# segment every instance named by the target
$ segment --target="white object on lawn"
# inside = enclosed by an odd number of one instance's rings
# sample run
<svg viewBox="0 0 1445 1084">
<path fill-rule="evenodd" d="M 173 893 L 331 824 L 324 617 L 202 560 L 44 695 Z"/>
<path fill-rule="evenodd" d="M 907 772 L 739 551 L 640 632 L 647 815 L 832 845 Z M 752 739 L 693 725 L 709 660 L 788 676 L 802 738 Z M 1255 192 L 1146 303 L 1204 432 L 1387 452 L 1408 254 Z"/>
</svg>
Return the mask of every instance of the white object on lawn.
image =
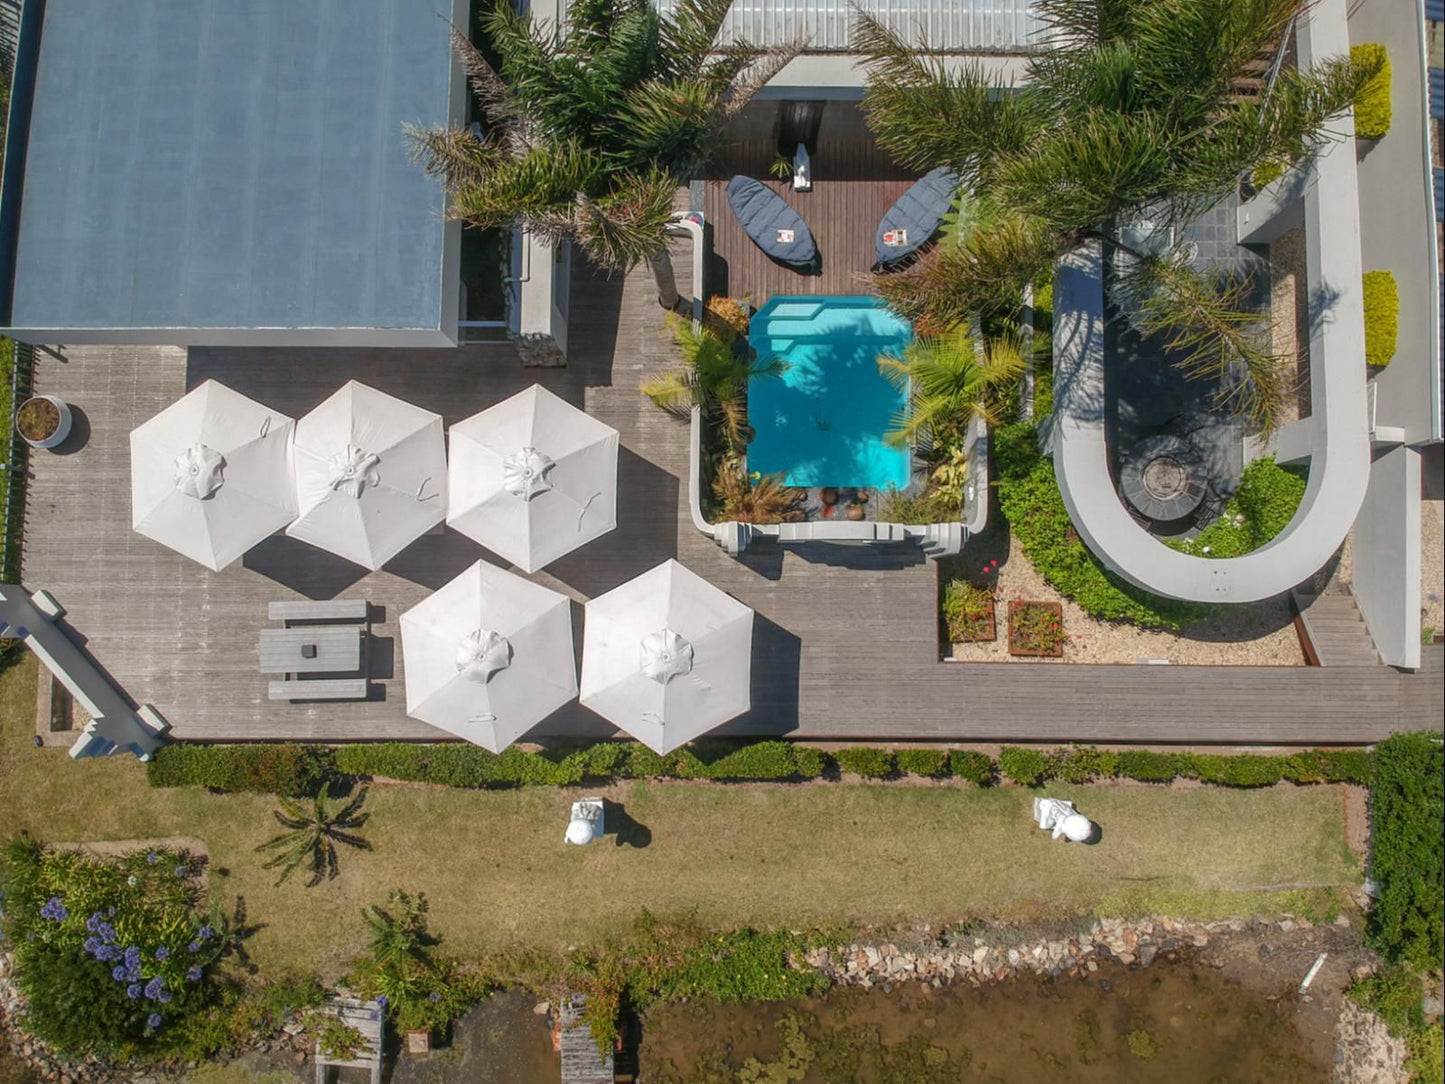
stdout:
<svg viewBox="0 0 1445 1084">
<path fill-rule="evenodd" d="M 616 527 L 618 433 L 540 386 L 536 385 L 450 427 L 449 525 L 526 571 L 531 573 Z"/>
<path fill-rule="evenodd" d="M 294 421 L 211 379 L 130 432 L 133 529 L 218 573 L 253 546 L 292 522 L 298 515 L 289 455 Z"/>
<path fill-rule="evenodd" d="M 1087 842 L 1093 832 L 1093 825 L 1087 818 L 1075 811 L 1072 801 L 1046 798 L 1034 798 L 1033 807 L 1034 818 L 1040 829 L 1051 830 L 1053 839 L 1063 837 L 1072 842 Z"/>
<path fill-rule="evenodd" d="M 479 561 L 400 617 L 407 714 L 498 753 L 578 694 L 570 605 L 567 597 L 488 563 Z"/>
<path fill-rule="evenodd" d="M 574 803 L 571 808 L 571 818 L 564 836 L 564 843 L 583 847 L 604 833 L 604 804 L 602 798 L 594 797 L 584 799 Z"/>
<path fill-rule="evenodd" d="M 442 522 L 446 515 L 446 459 L 441 416 L 352 380 L 305 416 L 295 425 L 295 481 L 299 516 L 286 533 L 375 571 L 418 537 Z"/>
<path fill-rule="evenodd" d="M 670 560 L 586 604 L 580 701 L 659 753 L 666 753 L 749 709 L 753 611 L 674 560 Z"/>
</svg>

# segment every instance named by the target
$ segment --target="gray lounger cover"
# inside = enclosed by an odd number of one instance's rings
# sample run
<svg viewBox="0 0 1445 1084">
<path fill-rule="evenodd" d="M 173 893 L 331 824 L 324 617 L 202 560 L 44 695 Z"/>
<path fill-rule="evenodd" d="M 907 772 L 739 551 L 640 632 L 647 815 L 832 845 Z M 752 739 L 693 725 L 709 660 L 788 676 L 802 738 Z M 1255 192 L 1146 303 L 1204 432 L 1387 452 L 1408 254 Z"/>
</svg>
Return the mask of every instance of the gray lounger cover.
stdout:
<svg viewBox="0 0 1445 1084">
<path fill-rule="evenodd" d="M 910 187 L 886 213 L 878 226 L 875 237 L 875 249 L 879 264 L 893 263 L 913 253 L 934 235 L 957 193 L 958 177 L 947 167 L 939 167 L 926 175 Z M 884 234 L 895 229 L 906 229 L 908 240 L 904 246 L 885 246 Z"/>
<path fill-rule="evenodd" d="M 786 263 L 803 265 L 812 262 L 817 251 L 813 238 L 801 216 L 781 197 L 758 181 L 742 175 L 731 177 L 727 189 L 728 201 L 738 221 L 750 238 L 769 256 Z M 779 242 L 778 230 L 793 230 L 793 242 Z"/>
</svg>

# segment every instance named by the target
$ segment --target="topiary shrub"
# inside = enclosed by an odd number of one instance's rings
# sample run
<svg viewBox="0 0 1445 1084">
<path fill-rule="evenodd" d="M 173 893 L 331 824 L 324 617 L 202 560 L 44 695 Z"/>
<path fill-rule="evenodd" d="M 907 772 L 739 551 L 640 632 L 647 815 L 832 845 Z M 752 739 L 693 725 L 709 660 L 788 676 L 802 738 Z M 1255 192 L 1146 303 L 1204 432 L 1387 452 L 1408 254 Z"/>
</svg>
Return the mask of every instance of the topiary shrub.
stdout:
<svg viewBox="0 0 1445 1084">
<path fill-rule="evenodd" d="M 911 748 L 894 751 L 894 755 L 898 770 L 903 773 L 930 778 L 936 778 L 948 774 L 949 763 L 948 754 L 941 750 Z"/>
<path fill-rule="evenodd" d="M 155 787 L 199 786 L 224 791 L 269 793 L 292 797 L 313 794 L 334 770 L 331 751 L 325 746 L 290 743 L 243 745 L 185 743 L 162 746 L 146 767 L 148 783 Z"/>
<path fill-rule="evenodd" d="M 956 778 L 982 786 L 992 785 L 995 781 L 995 764 L 991 758 L 980 752 L 969 750 L 954 750 L 949 755 L 949 763 L 950 773 Z"/>
<path fill-rule="evenodd" d="M 1037 749 L 1005 746 L 1001 749 L 998 759 L 999 770 L 1004 777 L 1015 783 L 1026 786 L 1036 786 L 1046 778 L 1049 770 L 1049 757 Z"/>
<path fill-rule="evenodd" d="M 895 767 L 893 754 L 886 750 L 870 746 L 856 746 L 835 751 L 832 755 L 841 770 L 855 774 L 867 779 L 884 779 L 894 774 Z"/>
<path fill-rule="evenodd" d="M 1372 67 L 1379 64 L 1378 73 L 1366 82 L 1354 99 L 1355 134 L 1359 139 L 1376 140 L 1383 137 L 1390 129 L 1392 118 L 1392 71 L 1386 47 L 1378 43 L 1359 43 L 1350 49 L 1351 59 L 1355 64 Z"/>
<path fill-rule="evenodd" d="M 1325 783 L 1352 783 L 1369 785 L 1373 779 L 1373 762 L 1370 752 L 1364 749 L 1316 749 L 1297 752 L 1283 758 L 1282 767 L 1285 778 L 1300 784 Z"/>
<path fill-rule="evenodd" d="M 794 779 L 800 775 L 793 745 L 785 741 L 776 740 L 750 743 L 740 746 L 736 743 L 699 743 L 691 750 L 679 750 L 677 756 L 678 774 L 686 778 L 703 778 L 715 780 L 761 781 Z"/>
<path fill-rule="evenodd" d="M 1391 361 L 1396 351 L 1399 311 L 1398 288 L 1393 274 L 1385 269 L 1365 272 L 1362 278 L 1365 340 L 1365 361 L 1368 366 L 1381 369 Z"/>
<path fill-rule="evenodd" d="M 808 746 L 793 746 L 793 752 L 798 776 L 802 779 L 809 780 L 818 778 L 823 774 L 827 763 L 827 757 L 821 750 Z"/>
<path fill-rule="evenodd" d="M 1190 756 L 1185 774 L 1204 782 L 1245 788 L 1275 785 L 1284 777 L 1283 758 L 1253 754 L 1243 754 L 1228 756 L 1208 754 L 1196 754 Z"/>
</svg>

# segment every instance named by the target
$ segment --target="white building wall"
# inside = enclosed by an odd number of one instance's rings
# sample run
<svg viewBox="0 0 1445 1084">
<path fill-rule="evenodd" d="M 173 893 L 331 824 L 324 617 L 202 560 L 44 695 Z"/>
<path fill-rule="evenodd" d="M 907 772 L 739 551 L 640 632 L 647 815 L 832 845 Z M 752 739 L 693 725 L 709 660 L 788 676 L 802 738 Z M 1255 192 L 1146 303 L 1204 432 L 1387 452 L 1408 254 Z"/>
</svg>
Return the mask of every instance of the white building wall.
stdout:
<svg viewBox="0 0 1445 1084">
<path fill-rule="evenodd" d="M 1353 593 L 1384 663 L 1413 670 L 1421 664 L 1421 453 L 1409 446 L 1397 446 L 1377 454 L 1372 462 L 1366 498 L 1353 529 Z"/>
</svg>

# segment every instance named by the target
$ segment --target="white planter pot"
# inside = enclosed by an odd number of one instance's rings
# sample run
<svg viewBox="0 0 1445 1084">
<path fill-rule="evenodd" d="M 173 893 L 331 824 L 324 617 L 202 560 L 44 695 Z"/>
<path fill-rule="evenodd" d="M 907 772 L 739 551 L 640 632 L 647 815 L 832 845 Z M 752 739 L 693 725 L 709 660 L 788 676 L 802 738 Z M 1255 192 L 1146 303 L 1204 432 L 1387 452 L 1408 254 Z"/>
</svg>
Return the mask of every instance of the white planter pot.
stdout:
<svg viewBox="0 0 1445 1084">
<path fill-rule="evenodd" d="M 16 430 L 31 447 L 42 449 L 52 449 L 63 443 L 69 435 L 72 424 L 72 413 L 68 405 L 56 395 L 40 395 L 31 397 L 26 403 L 39 399 L 47 401 L 56 407 L 59 415 L 59 423 L 50 436 L 42 440 L 35 440 L 20 431 L 17 421 Z"/>
</svg>

